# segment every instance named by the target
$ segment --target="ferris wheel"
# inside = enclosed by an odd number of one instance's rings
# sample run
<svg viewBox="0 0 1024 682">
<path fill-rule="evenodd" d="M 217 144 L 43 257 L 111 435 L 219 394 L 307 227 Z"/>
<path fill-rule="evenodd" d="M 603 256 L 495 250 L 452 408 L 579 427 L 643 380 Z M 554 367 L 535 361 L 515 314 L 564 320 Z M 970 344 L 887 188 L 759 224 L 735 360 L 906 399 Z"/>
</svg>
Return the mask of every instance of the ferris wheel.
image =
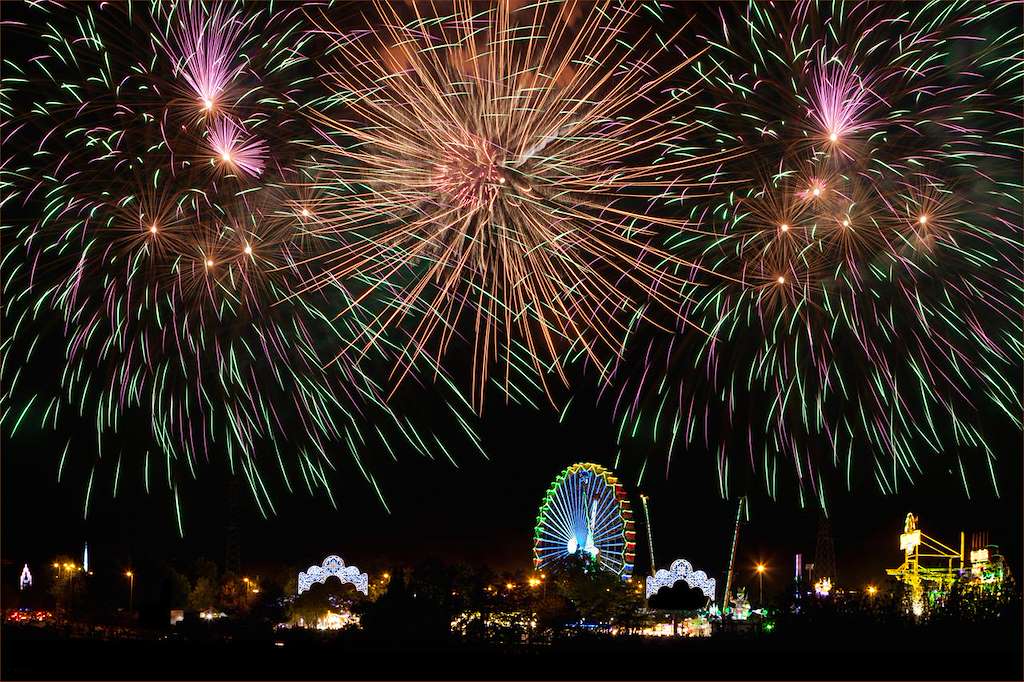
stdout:
<svg viewBox="0 0 1024 682">
<path fill-rule="evenodd" d="M 635 554 L 635 533 L 632 513 L 625 489 L 611 471 L 593 463 L 577 463 L 563 470 L 551 484 L 540 507 L 534 534 L 534 564 L 537 569 L 549 567 L 571 556 L 581 554 L 588 556 L 601 568 L 615 573 L 625 578 L 632 573 Z"/>
</svg>

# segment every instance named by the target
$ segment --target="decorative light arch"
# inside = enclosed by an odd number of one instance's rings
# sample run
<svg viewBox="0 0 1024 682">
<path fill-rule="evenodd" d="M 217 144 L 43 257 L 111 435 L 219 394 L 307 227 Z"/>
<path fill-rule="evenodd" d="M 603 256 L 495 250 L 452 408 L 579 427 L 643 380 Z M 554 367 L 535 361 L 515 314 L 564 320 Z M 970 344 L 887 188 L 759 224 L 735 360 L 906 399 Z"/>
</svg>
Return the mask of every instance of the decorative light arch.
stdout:
<svg viewBox="0 0 1024 682">
<path fill-rule="evenodd" d="M 368 575 L 354 566 L 346 566 L 343 560 L 338 555 L 330 555 L 324 559 L 321 566 L 314 565 L 298 575 L 298 591 L 299 595 L 311 588 L 314 583 L 323 584 L 330 576 L 336 576 L 343 583 L 351 584 L 364 595 L 368 594 Z"/>
<path fill-rule="evenodd" d="M 694 571 L 691 564 L 686 559 L 680 559 L 673 562 L 668 570 L 662 569 L 657 570 L 654 576 L 647 576 L 646 581 L 646 597 L 649 598 L 665 587 L 670 587 L 680 580 L 684 580 L 690 587 L 698 589 L 713 602 L 715 598 L 716 582 L 714 578 L 709 578 L 704 571 Z"/>
</svg>

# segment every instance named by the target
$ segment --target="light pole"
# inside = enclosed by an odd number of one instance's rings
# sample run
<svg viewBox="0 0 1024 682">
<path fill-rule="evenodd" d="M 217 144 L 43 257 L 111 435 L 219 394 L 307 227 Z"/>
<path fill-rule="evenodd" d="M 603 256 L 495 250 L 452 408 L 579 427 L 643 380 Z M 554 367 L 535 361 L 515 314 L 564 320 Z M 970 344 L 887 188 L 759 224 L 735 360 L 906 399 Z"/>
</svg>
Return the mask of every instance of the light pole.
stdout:
<svg viewBox="0 0 1024 682">
<path fill-rule="evenodd" d="M 763 598 L 763 576 L 766 570 L 766 566 L 762 563 L 758 563 L 756 566 L 756 571 L 758 575 L 759 583 L 759 605 L 762 609 L 764 607 Z"/>
<path fill-rule="evenodd" d="M 134 572 L 130 570 L 125 572 L 125 576 L 129 578 L 130 584 L 129 609 L 129 615 L 133 614 L 133 602 L 134 580 Z"/>
</svg>

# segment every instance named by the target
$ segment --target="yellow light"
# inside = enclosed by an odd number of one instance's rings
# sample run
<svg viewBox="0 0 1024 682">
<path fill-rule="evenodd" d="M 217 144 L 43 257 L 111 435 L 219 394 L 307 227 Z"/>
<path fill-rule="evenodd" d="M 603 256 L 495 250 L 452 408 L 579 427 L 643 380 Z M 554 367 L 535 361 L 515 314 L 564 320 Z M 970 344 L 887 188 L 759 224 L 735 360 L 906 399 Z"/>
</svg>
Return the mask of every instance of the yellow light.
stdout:
<svg viewBox="0 0 1024 682">
<path fill-rule="evenodd" d="M 58 563 L 54 563 L 53 566 L 54 569 L 58 569 L 60 568 L 60 564 Z"/>
<path fill-rule="evenodd" d="M 385 572 L 384 574 L 383 572 L 383 578 L 386 580 L 391 578 L 389 577 L 391 577 L 389 573 Z"/>
<path fill-rule="evenodd" d="M 537 578 L 530 578 L 529 581 L 528 581 L 531 587 L 537 587 L 540 583 L 541 581 Z"/>
<path fill-rule="evenodd" d="M 762 574 L 766 571 L 766 566 L 762 563 L 760 563 L 756 565 L 756 569 L 757 573 Z"/>
<path fill-rule="evenodd" d="M 129 570 L 125 572 L 125 577 L 129 577 L 129 578 L 133 577 L 133 572 Z"/>
<path fill-rule="evenodd" d="M 509 582 L 504 586 L 509 590 L 512 590 L 515 586 L 513 583 Z"/>
<path fill-rule="evenodd" d="M 866 589 L 867 593 L 871 596 L 873 596 L 878 592 L 877 587 L 873 586 L 874 585 L 869 585 Z"/>
</svg>

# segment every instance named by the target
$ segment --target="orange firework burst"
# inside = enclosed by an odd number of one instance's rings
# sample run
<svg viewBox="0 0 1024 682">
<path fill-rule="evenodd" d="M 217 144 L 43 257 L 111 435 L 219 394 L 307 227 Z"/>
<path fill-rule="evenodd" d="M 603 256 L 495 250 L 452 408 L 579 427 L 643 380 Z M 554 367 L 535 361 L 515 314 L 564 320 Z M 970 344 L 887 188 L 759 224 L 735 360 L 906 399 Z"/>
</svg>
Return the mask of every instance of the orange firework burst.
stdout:
<svg viewBox="0 0 1024 682">
<path fill-rule="evenodd" d="M 324 30 L 333 36 L 338 61 L 326 75 L 346 113 L 319 116 L 332 142 L 321 149 L 328 160 L 317 167 L 323 201 L 314 226 L 340 243 L 325 259 L 324 274 L 306 284 L 310 289 L 341 280 L 362 280 L 366 286 L 356 303 L 385 299 L 360 343 L 370 344 L 400 325 L 406 360 L 395 371 L 400 380 L 417 356 L 426 352 L 439 360 L 455 338 L 472 345 L 473 400 L 479 409 L 492 365 L 503 365 L 505 391 L 514 365 L 532 370 L 543 386 L 550 368 L 565 382 L 561 361 L 567 352 L 583 354 L 601 367 L 617 352 L 629 323 L 654 308 L 677 311 L 683 262 L 660 250 L 665 236 L 693 228 L 677 205 L 700 190 L 685 177 L 696 167 L 720 161 L 729 153 L 698 158 L 686 153 L 688 96 L 671 87 L 688 62 L 671 49 L 675 35 L 655 40 L 654 29 L 641 27 L 640 9 L 616 3 L 500 3 L 483 8 L 457 1 L 447 16 L 425 15 L 419 3 L 405 9 L 378 2 L 372 30 L 344 34 L 323 18 Z"/>
</svg>

